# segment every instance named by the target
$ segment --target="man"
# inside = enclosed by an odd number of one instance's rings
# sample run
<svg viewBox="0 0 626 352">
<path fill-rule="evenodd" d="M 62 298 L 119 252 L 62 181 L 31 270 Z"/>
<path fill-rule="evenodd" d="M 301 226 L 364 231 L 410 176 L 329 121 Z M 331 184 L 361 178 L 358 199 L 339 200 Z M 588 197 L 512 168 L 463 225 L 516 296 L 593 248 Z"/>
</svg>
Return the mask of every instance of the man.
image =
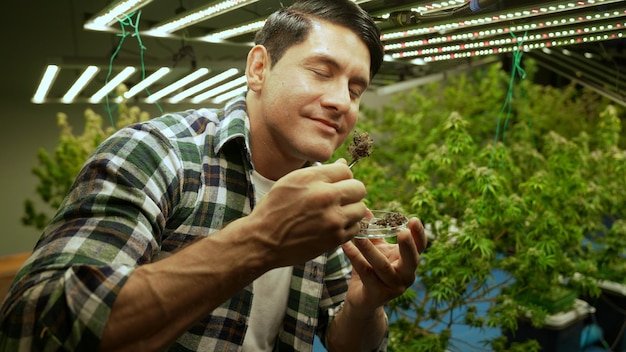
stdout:
<svg viewBox="0 0 626 352">
<path fill-rule="evenodd" d="M 348 0 L 310 0 L 280 10 L 270 17 L 247 58 L 248 93 L 217 111 L 203 109 L 167 115 L 119 131 L 101 145 L 85 164 L 68 196 L 16 279 L 1 312 L 0 349 L 7 350 L 241 351 L 311 350 L 316 332 L 330 351 L 385 350 L 387 322 L 382 306 L 413 283 L 420 252 L 426 244 L 423 228 L 417 219 L 410 219 L 409 228 L 398 236 L 398 246 L 369 240 L 352 240 L 367 210 L 361 199 L 367 194 L 364 185 L 355 179 L 344 161 L 322 166 L 349 135 L 357 120 L 359 99 L 383 61 L 378 29 L 365 12 Z"/>
</svg>

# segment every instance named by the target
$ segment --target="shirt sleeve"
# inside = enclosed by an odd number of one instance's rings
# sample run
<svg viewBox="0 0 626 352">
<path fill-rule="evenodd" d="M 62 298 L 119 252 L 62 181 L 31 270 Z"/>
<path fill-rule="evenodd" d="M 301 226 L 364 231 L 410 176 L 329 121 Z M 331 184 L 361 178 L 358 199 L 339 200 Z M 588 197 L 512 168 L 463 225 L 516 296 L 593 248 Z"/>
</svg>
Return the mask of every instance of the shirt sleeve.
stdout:
<svg viewBox="0 0 626 352">
<path fill-rule="evenodd" d="M 143 124 L 120 130 L 101 145 L 85 164 L 58 212 L 44 232 L 30 257 L 18 273 L 0 311 L 0 351 L 25 350 L 74 350 L 89 351 L 96 350 L 112 306 L 123 284 L 137 266 L 151 261 L 160 244 L 160 237 L 168 217 L 180 198 L 182 163 L 169 141 L 153 127 Z"/>
</svg>

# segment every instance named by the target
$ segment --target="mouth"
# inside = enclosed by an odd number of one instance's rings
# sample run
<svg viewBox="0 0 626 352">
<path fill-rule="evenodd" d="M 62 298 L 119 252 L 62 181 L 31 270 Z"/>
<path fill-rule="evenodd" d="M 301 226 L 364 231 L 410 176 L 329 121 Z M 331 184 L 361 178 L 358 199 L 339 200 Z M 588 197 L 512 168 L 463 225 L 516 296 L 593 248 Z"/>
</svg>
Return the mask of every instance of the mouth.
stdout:
<svg viewBox="0 0 626 352">
<path fill-rule="evenodd" d="M 312 120 L 329 128 L 330 129 L 335 130 L 333 131 L 339 133 L 340 126 L 339 124 L 333 121 L 328 120 L 321 118 L 311 118 Z"/>
</svg>

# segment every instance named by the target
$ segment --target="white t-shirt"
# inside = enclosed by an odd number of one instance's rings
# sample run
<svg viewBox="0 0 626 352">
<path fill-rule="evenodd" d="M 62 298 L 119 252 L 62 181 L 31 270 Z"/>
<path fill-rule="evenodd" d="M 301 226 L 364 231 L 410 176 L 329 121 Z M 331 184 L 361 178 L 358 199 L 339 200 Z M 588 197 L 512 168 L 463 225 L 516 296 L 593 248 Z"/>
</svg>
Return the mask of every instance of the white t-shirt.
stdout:
<svg viewBox="0 0 626 352">
<path fill-rule="evenodd" d="M 290 284 L 292 271 L 293 267 L 283 267 L 268 271 L 253 282 L 253 296 L 250 316 L 248 325 L 248 329 L 244 338 L 243 347 L 243 351 L 250 352 L 272 351 L 279 331 L 280 331 L 286 310 Z M 253 170 L 252 179 L 255 190 L 255 194 L 257 202 L 268 192 L 275 182 L 266 178 L 254 171 Z"/>
</svg>

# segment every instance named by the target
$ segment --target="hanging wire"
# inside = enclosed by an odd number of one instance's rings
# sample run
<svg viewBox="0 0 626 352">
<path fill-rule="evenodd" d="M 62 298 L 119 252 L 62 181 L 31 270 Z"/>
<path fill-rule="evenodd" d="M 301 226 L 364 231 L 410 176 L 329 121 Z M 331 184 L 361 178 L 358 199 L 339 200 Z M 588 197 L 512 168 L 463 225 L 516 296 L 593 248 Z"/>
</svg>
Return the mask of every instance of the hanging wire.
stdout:
<svg viewBox="0 0 626 352">
<path fill-rule="evenodd" d="M 142 80 L 146 78 L 146 73 L 144 55 L 145 50 L 147 49 L 144 45 L 139 32 L 139 25 L 141 14 L 141 9 L 140 11 L 126 15 L 117 22 L 120 24 L 121 33 L 116 35 L 120 37 L 120 39 L 117 46 L 111 55 L 109 62 L 109 66 L 106 78 L 105 79 L 105 84 L 108 83 L 113 70 L 113 63 L 120 51 L 127 37 L 130 36 L 136 38 L 139 46 L 139 52 L 141 71 L 141 76 Z M 115 129 L 115 124 L 109 98 L 109 93 L 105 97 L 105 103 L 111 126 Z M 157 101 L 156 105 L 160 112 L 163 113 L 163 109 Z M 149 96 L 151 93 L 146 86 L 146 92 Z M 131 27 L 132 31 L 127 31 L 127 27 Z M 137 15 L 135 21 L 133 21 L 133 16 Z"/>
<path fill-rule="evenodd" d="M 518 49 L 513 52 L 513 59 L 509 85 L 504 103 L 499 113 L 497 121 L 496 131 L 494 139 L 494 145 L 501 140 L 504 145 L 506 129 L 510 120 L 513 98 L 515 78 L 519 75 L 522 80 L 526 78 L 526 73 L 521 64 L 523 53 L 522 47 L 523 41 L 512 32 L 511 35 L 516 41 Z M 493 163 L 495 151 L 495 147 L 491 157 L 490 168 L 493 168 Z M 503 115 L 506 111 L 506 115 L 503 122 Z M 525 31 L 524 36 L 527 35 Z"/>
<path fill-rule="evenodd" d="M 521 79 L 526 79 L 526 73 L 521 64 L 523 53 L 522 47 L 523 45 L 523 40 L 521 40 L 511 31 L 511 36 L 515 39 L 518 49 L 513 52 L 512 68 L 505 100 L 498 115 L 494 140 L 489 163 L 489 176 L 487 180 L 488 185 L 484 189 L 482 197 L 485 197 L 489 188 L 489 184 L 491 183 L 493 166 L 497 150 L 497 143 L 501 141 L 504 145 L 505 139 L 506 129 L 510 120 L 513 100 L 515 80 L 518 75 Z M 503 167 L 504 160 L 501 160 L 499 166 Z"/>
</svg>

